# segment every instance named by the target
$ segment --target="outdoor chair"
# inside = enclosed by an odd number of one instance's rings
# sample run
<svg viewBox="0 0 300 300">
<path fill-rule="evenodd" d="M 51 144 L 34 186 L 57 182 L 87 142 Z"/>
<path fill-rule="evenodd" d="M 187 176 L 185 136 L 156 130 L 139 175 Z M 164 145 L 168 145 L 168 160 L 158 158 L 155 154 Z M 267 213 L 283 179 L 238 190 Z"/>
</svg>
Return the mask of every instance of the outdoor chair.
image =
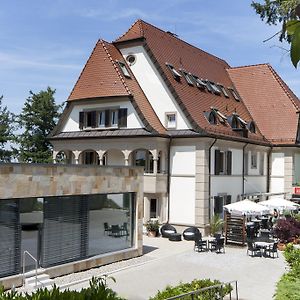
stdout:
<svg viewBox="0 0 300 300">
<path fill-rule="evenodd" d="M 248 248 L 247 249 L 247 255 L 249 255 L 249 251 L 251 253 L 250 256 L 252 256 L 252 257 L 258 254 L 260 257 L 261 255 L 261 248 L 257 246 L 255 246 L 255 244 L 249 241 L 247 243 Z"/>
<path fill-rule="evenodd" d="M 112 225 L 111 227 L 111 231 L 109 235 L 115 237 L 120 237 L 122 236 L 122 232 L 120 226 L 118 225 Z"/>
<path fill-rule="evenodd" d="M 209 248 L 211 251 L 216 250 L 217 240 L 221 239 L 222 234 L 221 236 L 221 234 L 215 234 L 214 237 L 216 239 L 208 241 L 209 247 Z"/>
<path fill-rule="evenodd" d="M 265 255 L 270 257 L 275 258 L 275 252 L 278 258 L 279 257 L 278 252 L 278 243 L 276 242 L 271 245 L 265 248 Z"/>
<path fill-rule="evenodd" d="M 224 244 L 225 242 L 225 238 L 218 238 L 216 239 L 216 243 L 215 247 L 216 253 L 221 253 L 221 250 L 224 254 L 225 252 L 225 248 Z"/>
<path fill-rule="evenodd" d="M 167 223 L 163 225 L 162 226 L 160 229 L 162 237 L 167 238 L 169 238 L 173 233 L 177 233 L 176 228 L 171 225 Z"/>
<path fill-rule="evenodd" d="M 128 223 L 126 222 L 124 222 L 120 229 L 123 236 L 128 236 L 129 235 L 128 230 Z"/>
<path fill-rule="evenodd" d="M 104 222 L 104 236 L 105 234 L 109 235 L 111 231 L 111 226 L 109 226 L 107 222 Z"/>
<path fill-rule="evenodd" d="M 184 230 L 182 234 L 184 239 L 190 241 L 196 240 L 195 239 L 195 235 L 200 233 L 199 229 L 196 227 L 189 227 Z"/>
<path fill-rule="evenodd" d="M 195 238 L 194 251 L 200 252 L 209 250 L 208 249 L 207 246 L 207 241 L 203 241 L 202 238 L 202 237 L 200 230 L 198 235 L 198 232 L 195 236 Z"/>
</svg>

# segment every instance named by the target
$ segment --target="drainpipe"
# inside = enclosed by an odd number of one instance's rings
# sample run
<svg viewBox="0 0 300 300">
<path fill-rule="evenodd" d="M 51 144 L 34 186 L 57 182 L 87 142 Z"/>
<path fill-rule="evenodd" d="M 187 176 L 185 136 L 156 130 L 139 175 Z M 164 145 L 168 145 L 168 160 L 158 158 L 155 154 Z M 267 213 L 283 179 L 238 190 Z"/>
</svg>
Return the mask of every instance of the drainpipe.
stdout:
<svg viewBox="0 0 300 300">
<path fill-rule="evenodd" d="M 211 221 L 211 150 L 214 145 L 217 141 L 217 139 L 216 137 L 210 146 L 209 149 L 209 166 L 208 164 L 209 168 L 209 185 L 208 189 L 209 197 L 209 224 Z"/>
<path fill-rule="evenodd" d="M 170 185 L 171 169 L 170 171 L 171 159 L 170 155 L 171 153 L 171 149 L 172 137 L 169 137 L 168 150 L 167 168 L 167 203 L 168 207 L 167 216 L 167 223 L 169 223 L 170 215 Z"/>
<path fill-rule="evenodd" d="M 246 194 L 245 193 L 245 149 L 248 145 L 248 143 L 246 143 L 243 147 L 243 153 L 242 168 L 242 195 Z"/>
<path fill-rule="evenodd" d="M 271 159 L 271 153 L 273 148 L 274 147 L 270 146 L 270 150 L 268 151 L 267 158 L 267 182 L 266 189 L 268 194 L 270 191 L 270 177 L 271 169 L 270 171 Z"/>
</svg>

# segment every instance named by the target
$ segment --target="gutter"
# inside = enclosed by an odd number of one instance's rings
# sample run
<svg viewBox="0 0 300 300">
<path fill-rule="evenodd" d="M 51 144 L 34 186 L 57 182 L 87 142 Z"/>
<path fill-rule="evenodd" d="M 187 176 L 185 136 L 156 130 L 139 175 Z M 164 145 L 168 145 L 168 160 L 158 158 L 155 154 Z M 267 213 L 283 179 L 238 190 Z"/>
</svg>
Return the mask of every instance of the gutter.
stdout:
<svg viewBox="0 0 300 300">
<path fill-rule="evenodd" d="M 210 146 L 209 149 L 209 166 L 208 164 L 209 170 L 209 181 L 208 186 L 209 202 L 209 224 L 211 221 L 211 150 L 214 145 L 217 141 L 217 139 L 216 137 Z"/>
<path fill-rule="evenodd" d="M 271 155 L 273 148 L 271 145 L 269 152 L 268 150 L 267 159 L 267 179 L 266 179 L 267 181 L 266 190 L 268 194 L 270 191 L 270 175 L 271 169 L 270 171 L 271 159 Z"/>
<path fill-rule="evenodd" d="M 171 162 L 171 156 L 170 158 L 171 149 L 172 137 L 169 137 L 168 150 L 167 171 L 168 169 L 167 176 L 167 203 L 168 208 L 167 215 L 167 223 L 169 223 L 170 215 L 170 182 L 171 172 L 170 168 Z"/>
<path fill-rule="evenodd" d="M 246 194 L 245 193 L 245 149 L 248 145 L 250 143 L 246 143 L 243 147 L 243 160 L 242 165 L 243 163 L 242 168 L 242 195 Z"/>
</svg>

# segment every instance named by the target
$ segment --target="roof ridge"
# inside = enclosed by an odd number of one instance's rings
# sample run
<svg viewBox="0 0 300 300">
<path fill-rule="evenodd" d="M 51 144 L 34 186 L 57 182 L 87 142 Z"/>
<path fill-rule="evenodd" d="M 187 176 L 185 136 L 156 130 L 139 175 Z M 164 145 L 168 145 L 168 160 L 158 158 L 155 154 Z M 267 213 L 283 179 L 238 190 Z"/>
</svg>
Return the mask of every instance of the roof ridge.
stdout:
<svg viewBox="0 0 300 300">
<path fill-rule="evenodd" d="M 297 112 L 299 112 L 299 107 L 294 100 L 290 92 L 292 92 L 289 87 L 288 87 L 286 83 L 283 84 L 283 82 L 279 75 L 277 73 L 270 64 L 267 64 L 267 66 L 282 89 L 291 101 L 295 108 L 296 108 Z"/>
<path fill-rule="evenodd" d="M 247 68 L 251 67 L 266 66 L 271 65 L 268 63 L 260 63 L 258 64 L 245 65 L 241 66 L 231 67 L 229 68 L 234 70 L 235 69 Z"/>
<path fill-rule="evenodd" d="M 101 43 L 101 44 L 106 53 L 112 64 L 115 70 L 118 75 L 118 76 L 125 88 L 128 94 L 130 95 L 132 94 L 124 79 L 121 74 L 118 67 L 117 67 L 108 50 L 105 44 L 105 43 L 110 44 L 110 43 L 105 41 L 105 40 L 102 39 L 98 41 Z"/>
<path fill-rule="evenodd" d="M 133 23 L 132 24 L 127 31 L 122 34 L 118 37 L 116 38 L 114 42 L 117 42 L 121 39 L 127 34 L 128 34 L 131 29 L 138 23 L 139 23 L 139 27 L 141 35 L 145 34 L 144 33 L 142 29 L 140 28 L 141 26 L 141 22 L 142 20 L 140 19 L 138 19 Z"/>
<path fill-rule="evenodd" d="M 101 40 L 98 40 L 95 45 L 88 59 L 85 64 L 83 69 L 82 69 L 80 74 L 77 80 L 70 93 L 68 97 L 68 101 L 70 98 L 70 97 L 72 94 L 74 90 L 77 85 L 77 84 L 81 78 L 83 73 L 86 68 L 86 67 L 94 52 L 96 48 L 98 43 Z"/>
</svg>

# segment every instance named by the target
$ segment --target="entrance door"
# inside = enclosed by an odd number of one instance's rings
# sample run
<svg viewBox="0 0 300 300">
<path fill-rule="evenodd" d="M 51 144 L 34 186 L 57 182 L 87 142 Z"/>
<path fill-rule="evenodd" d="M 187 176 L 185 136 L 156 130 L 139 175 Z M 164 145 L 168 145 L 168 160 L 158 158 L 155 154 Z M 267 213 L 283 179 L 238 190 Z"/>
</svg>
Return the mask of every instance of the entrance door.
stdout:
<svg viewBox="0 0 300 300">
<path fill-rule="evenodd" d="M 150 199 L 150 218 L 157 218 L 157 206 L 158 206 L 157 204 L 158 200 L 156 199 Z"/>
</svg>

